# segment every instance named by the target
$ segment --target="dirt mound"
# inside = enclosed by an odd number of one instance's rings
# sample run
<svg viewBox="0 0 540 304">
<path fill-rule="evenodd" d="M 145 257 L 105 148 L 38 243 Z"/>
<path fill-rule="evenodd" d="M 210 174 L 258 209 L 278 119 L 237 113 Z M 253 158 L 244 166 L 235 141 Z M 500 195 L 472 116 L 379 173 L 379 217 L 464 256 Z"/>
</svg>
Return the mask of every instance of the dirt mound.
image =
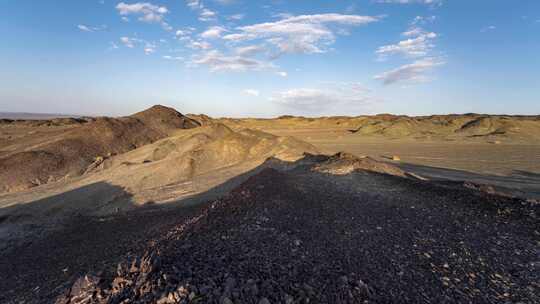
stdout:
<svg viewBox="0 0 540 304">
<path fill-rule="evenodd" d="M 80 125 L 53 139 L 28 148 L 27 150 L 13 153 L 0 159 L 0 192 L 8 192 L 26 189 L 67 177 L 79 176 L 85 172 L 88 166 L 94 162 L 96 158 L 109 156 L 123 153 L 153 142 L 166 136 L 174 130 L 191 128 L 199 126 L 197 122 L 185 117 L 173 109 L 160 106 L 156 106 L 147 110 L 128 117 L 114 118 L 105 117 L 93 119 L 89 122 L 83 124 L 80 119 L 61 119 L 45 122 L 49 124 L 65 124 L 82 123 Z M 31 123 L 42 123 L 37 120 Z"/>
<path fill-rule="evenodd" d="M 405 177 L 406 173 L 398 167 L 367 157 L 358 157 L 348 153 L 341 152 L 327 158 L 328 159 L 321 163 L 316 165 L 313 169 L 315 171 L 338 175 L 345 175 L 357 170 L 365 170 L 373 172 Z"/>
<path fill-rule="evenodd" d="M 126 300 L 132 303 L 430 303 L 537 302 L 539 298 L 535 284 L 538 278 L 534 262 L 537 258 L 534 231 L 536 226 L 535 209 L 529 205 L 509 199 L 480 194 L 461 186 L 451 187 L 373 174 L 355 174 L 353 178 L 330 176 L 300 169 L 284 172 L 266 169 L 244 183 L 222 199 L 208 203 L 199 213 L 166 231 L 141 254 L 125 260 L 119 264 L 111 278 L 89 275 L 81 277 L 56 303 L 73 303 L 77 299 L 84 299 L 89 303 L 119 303 Z M 499 241 L 502 232 L 505 241 Z"/>
</svg>

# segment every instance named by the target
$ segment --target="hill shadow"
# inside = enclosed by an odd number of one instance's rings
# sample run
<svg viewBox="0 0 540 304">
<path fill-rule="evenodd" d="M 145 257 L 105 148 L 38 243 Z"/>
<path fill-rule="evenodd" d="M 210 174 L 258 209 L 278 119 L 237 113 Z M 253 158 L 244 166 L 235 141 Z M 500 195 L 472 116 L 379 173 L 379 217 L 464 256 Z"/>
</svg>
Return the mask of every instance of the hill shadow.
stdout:
<svg viewBox="0 0 540 304">
<path fill-rule="evenodd" d="M 151 204 L 137 205 L 133 200 L 133 195 L 121 187 L 104 182 L 98 182 L 29 203 L 0 208 L 0 239 L 6 246 L 0 246 L 0 283 L 0 303 L 24 301 L 47 303 L 53 297 L 57 295 L 67 287 L 66 282 L 70 282 L 81 275 L 96 270 L 105 271 L 105 276 L 113 274 L 118 263 L 128 255 L 135 254 L 144 249 L 152 239 L 159 237 L 162 232 L 193 215 L 209 201 L 223 196 L 255 174 L 268 167 L 285 168 L 292 164 L 276 159 L 268 159 L 266 162 L 255 168 L 232 178 L 204 192 L 165 204 Z M 107 211 L 102 215 L 96 215 L 96 210 Z M 113 197 L 113 200 L 102 201 L 103 197 Z"/>
</svg>

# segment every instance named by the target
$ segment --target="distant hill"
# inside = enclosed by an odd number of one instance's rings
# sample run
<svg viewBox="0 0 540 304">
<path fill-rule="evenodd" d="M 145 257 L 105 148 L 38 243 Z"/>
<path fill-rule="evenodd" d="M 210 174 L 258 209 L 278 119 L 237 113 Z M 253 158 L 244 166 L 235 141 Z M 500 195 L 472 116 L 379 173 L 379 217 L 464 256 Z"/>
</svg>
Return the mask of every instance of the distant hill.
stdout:
<svg viewBox="0 0 540 304">
<path fill-rule="evenodd" d="M 0 112 L 0 119 L 24 120 L 44 120 L 58 118 L 77 118 L 82 117 L 79 115 L 60 114 L 42 113 L 36 113 L 14 112 Z"/>
</svg>

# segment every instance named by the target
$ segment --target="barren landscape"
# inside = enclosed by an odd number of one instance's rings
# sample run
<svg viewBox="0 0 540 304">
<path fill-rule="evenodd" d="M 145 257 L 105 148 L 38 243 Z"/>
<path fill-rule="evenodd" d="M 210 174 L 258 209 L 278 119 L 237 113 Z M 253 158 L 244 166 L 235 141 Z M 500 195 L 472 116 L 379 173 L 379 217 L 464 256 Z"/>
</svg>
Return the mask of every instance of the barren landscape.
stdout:
<svg viewBox="0 0 540 304">
<path fill-rule="evenodd" d="M 156 106 L 130 116 L 118 118 L 81 117 L 44 120 L 1 120 L 0 183 L 1 303 L 274 303 L 386 303 L 390 302 L 469 303 L 515 302 L 532 303 L 539 301 L 538 214 L 540 191 L 540 119 L 536 117 L 493 116 L 473 114 L 425 117 L 383 116 L 255 119 L 212 118 L 204 115 L 183 115 L 170 107 Z"/>
<path fill-rule="evenodd" d="M 293 0 L 19 0 L 0 2 L 0 296 L 0 304 L 520 304 L 540 304 L 540 29 L 540 1 L 536 0 Z"/>
</svg>

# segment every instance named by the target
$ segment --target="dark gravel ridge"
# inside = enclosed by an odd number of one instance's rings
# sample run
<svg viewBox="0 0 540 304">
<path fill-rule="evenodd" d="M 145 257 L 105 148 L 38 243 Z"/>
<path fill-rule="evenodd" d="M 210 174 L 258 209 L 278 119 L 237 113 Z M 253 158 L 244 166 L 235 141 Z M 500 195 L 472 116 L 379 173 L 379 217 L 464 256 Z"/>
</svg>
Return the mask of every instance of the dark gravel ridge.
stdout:
<svg viewBox="0 0 540 304">
<path fill-rule="evenodd" d="M 494 195 L 465 187 L 457 183 L 433 183 L 365 171 L 339 176 L 313 172 L 308 164 L 285 172 L 267 169 L 252 177 L 224 198 L 210 203 L 197 214 L 169 229 L 139 257 L 119 264 L 116 277 L 108 279 L 90 274 L 80 279 L 58 299 L 57 303 L 361 303 L 540 303 L 540 237 L 538 217 L 539 205 L 521 200 Z"/>
</svg>

